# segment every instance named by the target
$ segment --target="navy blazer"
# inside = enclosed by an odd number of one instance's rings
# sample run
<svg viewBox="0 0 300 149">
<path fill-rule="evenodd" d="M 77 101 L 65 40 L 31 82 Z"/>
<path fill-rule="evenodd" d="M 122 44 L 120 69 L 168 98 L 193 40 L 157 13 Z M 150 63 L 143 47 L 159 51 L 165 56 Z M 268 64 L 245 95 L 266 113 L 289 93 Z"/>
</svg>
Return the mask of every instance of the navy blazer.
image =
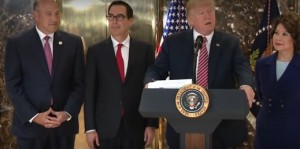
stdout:
<svg viewBox="0 0 300 149">
<path fill-rule="evenodd" d="M 90 47 L 87 55 L 86 78 L 85 82 L 86 82 L 84 107 L 85 121 L 85 129 L 87 130 L 96 129 L 101 139 L 110 139 L 116 135 L 121 122 L 121 107 L 124 106 L 125 114 L 124 119 L 125 129 L 128 133 L 129 137 L 135 137 L 143 138 L 145 129 L 146 126 L 157 127 L 158 123 L 157 119 L 144 118 L 138 111 L 141 98 L 142 91 L 144 87 L 143 83 L 143 79 L 148 66 L 152 64 L 154 60 L 154 51 L 152 46 L 143 42 L 138 41 L 130 37 L 129 55 L 127 72 L 126 74 L 124 83 L 122 83 L 118 68 L 114 50 L 111 38 L 105 40 Z"/>
<path fill-rule="evenodd" d="M 35 27 L 16 36 L 8 39 L 6 48 L 5 63 L 5 70 L 6 84 L 9 97 L 14 107 L 14 112 L 12 133 L 17 136 L 22 137 L 36 137 L 42 135 L 48 131 L 54 131 L 58 134 L 63 135 L 71 135 L 78 132 L 78 119 L 77 117 L 82 104 L 84 71 L 84 64 L 83 45 L 80 37 L 61 31 L 54 32 L 53 51 L 53 62 L 52 73 L 50 77 L 47 65 L 42 43 Z M 51 98 L 53 98 L 53 103 L 52 108 L 57 111 L 67 111 L 72 117 L 71 121 L 63 123 L 60 127 L 53 129 L 47 129 L 33 122 L 29 124 L 29 120 L 38 113 L 46 111 L 50 108 Z"/>
<path fill-rule="evenodd" d="M 277 81 L 276 74 L 276 68 L 277 52 L 275 54 L 257 61 L 256 66 L 255 76 L 257 87 L 257 96 L 262 104 L 262 108 L 261 108 L 257 117 L 255 148 L 259 149 L 262 148 L 271 148 L 282 149 L 289 148 L 293 149 L 300 148 L 300 128 L 299 130 L 300 122 L 300 77 L 300 54 L 295 54 L 284 72 L 281 77 Z"/>
<path fill-rule="evenodd" d="M 249 63 L 242 51 L 238 39 L 232 35 L 217 31 L 215 31 L 212 38 L 209 54 L 208 71 L 208 89 L 232 89 L 237 88 L 241 85 L 248 85 L 253 86 L 254 82 Z M 192 79 L 193 73 L 194 42 L 193 35 L 193 30 L 177 33 L 167 37 L 162 46 L 162 50 L 158 56 L 153 66 L 146 72 L 145 83 L 151 82 L 154 80 L 165 80 L 168 76 L 172 79 Z M 247 135 L 246 122 L 244 121 L 223 121 L 219 126 L 223 137 L 228 144 L 235 144 L 244 140 Z"/>
</svg>

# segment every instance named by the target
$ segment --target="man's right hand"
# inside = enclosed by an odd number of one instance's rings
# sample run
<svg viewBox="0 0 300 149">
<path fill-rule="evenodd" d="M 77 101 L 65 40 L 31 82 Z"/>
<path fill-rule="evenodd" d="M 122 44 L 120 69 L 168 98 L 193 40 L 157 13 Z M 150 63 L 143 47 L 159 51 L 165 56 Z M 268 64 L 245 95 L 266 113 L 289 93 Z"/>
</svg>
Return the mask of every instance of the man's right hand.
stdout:
<svg viewBox="0 0 300 149">
<path fill-rule="evenodd" d="M 54 128 L 60 126 L 61 123 L 59 121 L 55 121 L 51 120 L 51 116 L 48 116 L 51 114 L 52 110 L 50 107 L 47 111 L 40 113 L 33 119 L 33 123 L 34 122 L 40 125 L 45 127 L 46 128 Z"/>
<path fill-rule="evenodd" d="M 98 135 L 96 131 L 91 131 L 93 132 L 87 132 L 86 135 L 86 141 L 90 149 L 95 149 L 100 146 L 100 143 Z"/>
</svg>

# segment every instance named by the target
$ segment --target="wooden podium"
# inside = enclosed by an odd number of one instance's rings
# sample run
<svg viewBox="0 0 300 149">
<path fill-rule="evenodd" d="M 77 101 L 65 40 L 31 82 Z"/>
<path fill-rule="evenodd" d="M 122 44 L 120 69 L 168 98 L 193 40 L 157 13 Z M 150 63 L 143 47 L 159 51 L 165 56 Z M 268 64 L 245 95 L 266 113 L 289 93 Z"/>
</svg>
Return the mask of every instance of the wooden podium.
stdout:
<svg viewBox="0 0 300 149">
<path fill-rule="evenodd" d="M 178 89 L 144 89 L 139 109 L 140 113 L 145 117 L 152 117 L 154 118 L 165 117 L 170 125 L 180 134 L 181 138 L 180 144 L 180 148 L 183 149 L 187 148 L 186 144 L 190 146 L 196 146 L 199 144 L 188 143 L 186 143 L 186 137 L 191 139 L 187 139 L 188 141 L 195 140 L 197 137 L 192 136 L 197 136 L 201 139 L 204 134 L 205 140 L 205 148 L 210 149 L 211 147 L 210 137 L 213 132 L 220 122 L 225 119 L 239 120 L 245 119 L 249 111 L 249 108 L 246 95 L 243 90 L 233 89 L 211 89 L 207 90 L 209 97 L 209 106 L 206 112 L 202 116 L 195 118 L 189 118 L 182 115 L 176 108 L 175 99 Z"/>
</svg>

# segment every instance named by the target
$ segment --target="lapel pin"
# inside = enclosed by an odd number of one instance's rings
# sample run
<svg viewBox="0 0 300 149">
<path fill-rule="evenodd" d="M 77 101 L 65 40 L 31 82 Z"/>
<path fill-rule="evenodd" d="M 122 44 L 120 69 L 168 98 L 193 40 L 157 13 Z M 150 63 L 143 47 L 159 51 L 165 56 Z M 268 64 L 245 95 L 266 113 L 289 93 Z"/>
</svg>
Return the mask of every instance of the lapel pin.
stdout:
<svg viewBox="0 0 300 149">
<path fill-rule="evenodd" d="M 216 46 L 219 47 L 221 45 L 217 43 Z"/>
<path fill-rule="evenodd" d="M 61 41 L 59 41 L 58 44 L 61 45 L 64 43 Z"/>
</svg>

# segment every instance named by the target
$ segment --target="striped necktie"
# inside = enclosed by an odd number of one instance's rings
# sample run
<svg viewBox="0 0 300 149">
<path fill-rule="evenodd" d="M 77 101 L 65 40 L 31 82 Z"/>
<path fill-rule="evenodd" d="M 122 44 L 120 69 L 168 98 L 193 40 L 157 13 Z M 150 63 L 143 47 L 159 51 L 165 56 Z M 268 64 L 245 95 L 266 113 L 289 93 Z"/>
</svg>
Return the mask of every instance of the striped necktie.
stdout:
<svg viewBox="0 0 300 149">
<path fill-rule="evenodd" d="M 207 84 L 208 80 L 208 53 L 206 45 L 207 45 L 207 41 L 206 37 L 203 37 L 203 43 L 202 47 L 199 52 L 199 56 L 197 69 L 197 84 L 205 88 L 209 87 L 208 86 L 208 82 Z"/>
</svg>

